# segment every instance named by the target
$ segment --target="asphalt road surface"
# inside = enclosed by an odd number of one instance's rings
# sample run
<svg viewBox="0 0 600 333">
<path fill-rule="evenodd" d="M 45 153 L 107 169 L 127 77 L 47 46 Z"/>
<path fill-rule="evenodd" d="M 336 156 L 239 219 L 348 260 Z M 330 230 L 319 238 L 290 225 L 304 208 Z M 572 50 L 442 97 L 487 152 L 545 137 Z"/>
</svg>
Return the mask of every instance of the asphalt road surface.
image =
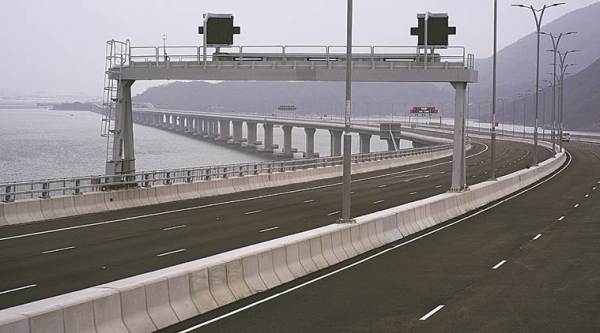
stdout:
<svg viewBox="0 0 600 333">
<path fill-rule="evenodd" d="M 543 183 L 477 211 L 342 263 L 259 295 L 237 302 L 164 330 L 164 332 L 183 332 L 195 326 L 194 332 L 486 332 L 600 332 L 600 145 L 574 143 L 566 146 L 573 157 L 568 167 Z"/>
<path fill-rule="evenodd" d="M 0 228 L 0 309 L 93 286 L 212 255 L 244 246 L 334 223 L 339 216 L 341 187 L 339 178 L 315 182 L 161 205 L 116 211 L 31 224 Z M 356 176 L 353 183 L 353 216 L 359 216 L 444 192 L 450 187 L 451 171 L 450 158 Z M 532 147 L 528 145 L 502 142 L 498 146 L 499 174 L 507 174 L 530 164 Z M 476 144 L 468 161 L 468 183 L 486 181 L 489 156 L 486 144 Z M 549 156 L 548 150 L 541 150 L 544 158 Z"/>
</svg>

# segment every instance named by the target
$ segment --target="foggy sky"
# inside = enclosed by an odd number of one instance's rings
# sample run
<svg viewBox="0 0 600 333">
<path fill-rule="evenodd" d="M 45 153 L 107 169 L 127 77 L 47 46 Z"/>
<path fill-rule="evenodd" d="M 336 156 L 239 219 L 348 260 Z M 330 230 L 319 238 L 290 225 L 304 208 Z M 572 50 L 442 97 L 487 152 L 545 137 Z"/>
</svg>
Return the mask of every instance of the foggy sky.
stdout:
<svg viewBox="0 0 600 333">
<path fill-rule="evenodd" d="M 3 0 L 0 10 L 0 72 L 2 76 L 0 83 L 0 96 L 39 94 L 55 95 L 78 94 L 101 97 L 103 80 L 105 41 L 110 39 L 131 40 L 133 45 L 162 45 L 162 35 L 167 33 L 167 45 L 198 45 L 201 40 L 196 28 L 201 22 L 202 13 L 209 12 L 235 14 L 236 25 L 240 25 L 243 33 L 235 38 L 236 44 L 254 45 L 277 44 L 302 44 L 306 45 L 345 44 L 346 0 L 310 0 L 296 1 L 254 0 L 61 0 Z M 457 26 L 457 36 L 451 37 L 451 45 L 461 45 L 480 58 L 490 56 L 492 51 L 492 0 L 424 0 L 416 1 L 394 0 L 354 0 L 354 43 L 358 45 L 416 45 L 415 37 L 409 36 L 409 29 L 416 24 L 416 13 L 427 11 L 449 13 L 452 26 Z M 500 29 L 499 46 L 503 47 L 534 31 L 532 12 L 509 6 L 519 0 L 499 0 Z M 570 11 L 596 2 L 596 0 L 566 0 L 569 4 L 548 10 L 544 20 L 545 24 Z M 134 91 L 139 92 L 149 85 L 136 82 Z M 538 6 L 552 2 L 533 0 L 528 2 Z"/>
</svg>

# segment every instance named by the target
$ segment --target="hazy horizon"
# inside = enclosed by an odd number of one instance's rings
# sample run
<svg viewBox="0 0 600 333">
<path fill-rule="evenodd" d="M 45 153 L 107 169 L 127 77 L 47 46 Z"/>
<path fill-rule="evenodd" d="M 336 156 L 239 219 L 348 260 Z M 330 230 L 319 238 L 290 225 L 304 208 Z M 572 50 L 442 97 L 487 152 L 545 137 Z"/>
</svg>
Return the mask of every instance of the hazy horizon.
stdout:
<svg viewBox="0 0 600 333">
<path fill-rule="evenodd" d="M 152 0 L 82 2 L 71 0 L 59 2 L 50 2 L 38 0 L 21 0 L 6 2 L 0 16 L 0 37 L 4 45 L 0 60 L 0 69 L 5 78 L 0 85 L 0 96 L 31 95 L 75 95 L 100 96 L 102 92 L 105 41 L 109 39 L 130 39 L 133 45 L 162 45 L 162 35 L 167 33 L 167 45 L 198 45 L 202 39 L 196 31 L 204 12 L 232 13 L 243 32 L 235 40 L 236 44 L 256 45 L 273 44 L 345 44 L 346 0 L 324 1 L 308 0 L 301 4 L 266 0 L 251 3 L 231 0 L 181 1 Z M 451 37 L 451 44 L 464 46 L 479 58 L 490 57 L 492 50 L 492 1 L 458 1 L 424 0 L 414 3 L 383 0 L 375 2 L 355 2 L 354 19 L 354 43 L 358 45 L 415 45 L 415 37 L 410 36 L 408 29 L 416 24 L 416 13 L 427 11 L 449 13 L 451 25 L 457 26 L 457 36 Z M 504 47 L 531 33 L 535 29 L 531 12 L 509 6 L 512 2 L 499 1 L 499 48 Z M 544 25 L 569 12 L 596 2 L 596 0 L 571 0 L 567 5 L 550 9 L 544 19 Z M 159 82 L 137 82 L 133 92 L 138 93 Z M 537 6 L 549 2 L 535 1 L 529 2 Z"/>
</svg>

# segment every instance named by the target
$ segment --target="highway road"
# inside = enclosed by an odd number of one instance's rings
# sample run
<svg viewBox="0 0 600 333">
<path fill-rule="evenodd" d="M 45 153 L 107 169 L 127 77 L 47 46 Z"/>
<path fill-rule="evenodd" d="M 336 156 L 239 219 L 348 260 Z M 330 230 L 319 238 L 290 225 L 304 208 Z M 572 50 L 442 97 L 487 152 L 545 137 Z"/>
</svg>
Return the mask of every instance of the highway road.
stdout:
<svg viewBox="0 0 600 333">
<path fill-rule="evenodd" d="M 340 203 L 340 178 L 315 182 L 208 198 L 57 220 L 38 223 L 0 228 L 0 309 L 92 286 L 197 259 L 240 247 L 333 223 L 339 217 Z M 442 160 L 355 176 L 353 187 L 353 215 L 358 216 L 444 192 L 450 187 L 451 167 L 450 157 Z M 501 175 L 523 168 L 530 162 L 532 147 L 524 144 L 500 143 L 498 150 Z M 475 145 L 468 160 L 468 182 L 474 183 L 486 180 L 489 152 L 485 143 Z M 549 151 L 543 150 L 544 159 L 549 156 Z"/>
<path fill-rule="evenodd" d="M 192 326 L 195 332 L 487 332 L 600 332 L 600 216 L 600 145 L 572 143 L 566 146 L 572 154 L 570 164 L 552 178 L 490 206 L 373 251 L 249 299 L 237 302 L 164 330 L 164 332 L 188 332 Z"/>
</svg>

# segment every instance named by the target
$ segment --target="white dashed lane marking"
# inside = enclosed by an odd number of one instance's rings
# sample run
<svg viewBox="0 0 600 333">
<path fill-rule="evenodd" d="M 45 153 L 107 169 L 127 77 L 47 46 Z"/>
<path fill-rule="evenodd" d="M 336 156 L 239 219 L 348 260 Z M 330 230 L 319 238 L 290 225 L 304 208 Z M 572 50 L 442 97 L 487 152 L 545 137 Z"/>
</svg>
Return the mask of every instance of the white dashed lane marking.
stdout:
<svg viewBox="0 0 600 333">
<path fill-rule="evenodd" d="M 503 260 L 499 262 L 499 263 L 492 267 L 492 269 L 496 270 L 497 269 L 507 262 L 506 260 Z"/>
<path fill-rule="evenodd" d="M 274 230 L 280 228 L 276 226 L 277 227 L 273 227 L 265 229 L 259 231 L 259 233 L 261 233 Z"/>
<path fill-rule="evenodd" d="M 419 319 L 420 321 L 424 321 L 426 320 L 440 310 L 445 306 L 443 305 L 438 305 L 438 306 Z"/>
<path fill-rule="evenodd" d="M 532 239 L 535 240 L 539 239 L 542 235 L 543 234 L 539 234 L 537 235 Z"/>
<path fill-rule="evenodd" d="M 262 212 L 262 210 L 254 210 L 256 211 L 252 211 L 244 213 L 244 215 L 250 215 Z"/>
<path fill-rule="evenodd" d="M 177 250 L 171 251 L 163 253 L 157 255 L 157 257 L 160 257 L 169 255 L 182 252 L 187 250 L 185 249 L 179 249 Z"/>
<path fill-rule="evenodd" d="M 184 228 L 187 226 L 185 225 L 179 225 L 177 226 L 168 227 L 161 229 L 164 231 L 174 230 L 177 229 Z"/>
<path fill-rule="evenodd" d="M 373 204 L 379 204 L 384 202 L 386 200 L 380 200 L 373 202 Z"/>
<path fill-rule="evenodd" d="M 340 211 L 333 211 L 335 212 L 328 213 L 327 216 L 330 216 L 335 215 L 340 213 Z"/>
<path fill-rule="evenodd" d="M 71 246 L 67 247 L 61 248 L 51 250 L 43 251 L 42 254 L 48 254 L 63 251 L 74 249 L 75 249 L 75 246 Z"/>
</svg>

